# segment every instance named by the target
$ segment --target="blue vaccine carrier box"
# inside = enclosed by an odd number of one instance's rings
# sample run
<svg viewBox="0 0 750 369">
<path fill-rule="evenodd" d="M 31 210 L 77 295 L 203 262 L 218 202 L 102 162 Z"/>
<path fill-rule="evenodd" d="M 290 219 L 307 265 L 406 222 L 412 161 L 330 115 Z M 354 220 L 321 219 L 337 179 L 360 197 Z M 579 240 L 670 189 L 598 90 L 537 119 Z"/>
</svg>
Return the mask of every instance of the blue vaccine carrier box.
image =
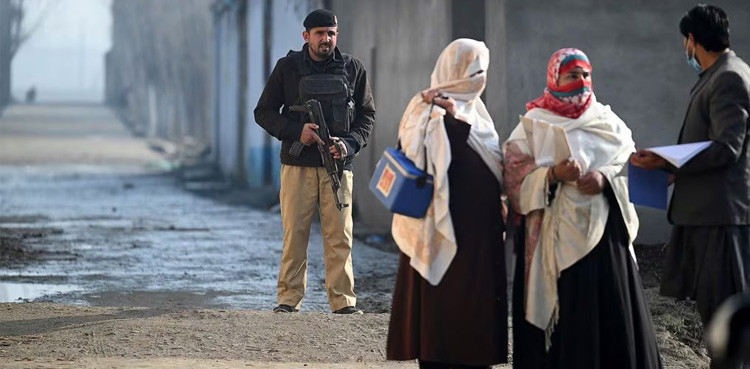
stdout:
<svg viewBox="0 0 750 369">
<path fill-rule="evenodd" d="M 434 185 L 433 176 L 425 173 L 419 168 L 399 150 L 388 146 L 384 152 L 378 163 L 370 181 L 369 187 L 372 193 L 392 212 L 415 218 L 420 218 L 424 217 L 433 197 Z"/>
</svg>

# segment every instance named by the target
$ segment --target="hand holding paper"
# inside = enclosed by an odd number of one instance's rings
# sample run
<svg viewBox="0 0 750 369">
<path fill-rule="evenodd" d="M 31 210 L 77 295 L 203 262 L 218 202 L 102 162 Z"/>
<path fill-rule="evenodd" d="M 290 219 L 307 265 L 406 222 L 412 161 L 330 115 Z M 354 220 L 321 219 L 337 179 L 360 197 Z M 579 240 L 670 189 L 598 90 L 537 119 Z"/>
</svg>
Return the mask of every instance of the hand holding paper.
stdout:
<svg viewBox="0 0 750 369">
<path fill-rule="evenodd" d="M 631 163 L 635 166 L 649 170 L 666 167 L 666 161 L 679 168 L 690 160 L 696 155 L 710 146 L 711 141 L 702 141 L 693 143 L 656 147 L 640 150 L 631 156 Z"/>
<path fill-rule="evenodd" d="M 694 143 L 657 147 L 639 150 L 631 155 L 628 173 L 628 184 L 631 203 L 663 209 L 667 209 L 667 199 L 668 187 L 671 183 L 668 173 L 663 170 L 668 162 L 679 168 L 711 144 L 711 140 Z"/>
<path fill-rule="evenodd" d="M 631 155 L 630 160 L 630 164 L 635 167 L 646 170 L 662 169 L 666 167 L 666 160 L 652 152 L 647 149 L 640 149 Z"/>
<path fill-rule="evenodd" d="M 566 133 L 563 128 L 541 120 L 520 116 L 520 119 L 523 125 L 529 147 L 535 159 L 538 166 L 550 166 L 572 157 L 572 149 Z"/>
</svg>

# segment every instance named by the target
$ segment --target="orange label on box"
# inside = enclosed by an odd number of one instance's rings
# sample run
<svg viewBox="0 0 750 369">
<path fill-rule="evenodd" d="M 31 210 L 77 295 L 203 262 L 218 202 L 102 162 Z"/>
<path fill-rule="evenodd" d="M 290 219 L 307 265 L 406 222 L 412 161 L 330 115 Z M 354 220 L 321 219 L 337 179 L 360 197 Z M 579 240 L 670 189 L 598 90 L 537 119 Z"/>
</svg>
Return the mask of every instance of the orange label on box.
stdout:
<svg viewBox="0 0 750 369">
<path fill-rule="evenodd" d="M 384 168 L 377 185 L 377 189 L 386 197 L 388 197 L 393 185 L 395 178 L 395 174 L 393 170 L 387 165 Z"/>
</svg>

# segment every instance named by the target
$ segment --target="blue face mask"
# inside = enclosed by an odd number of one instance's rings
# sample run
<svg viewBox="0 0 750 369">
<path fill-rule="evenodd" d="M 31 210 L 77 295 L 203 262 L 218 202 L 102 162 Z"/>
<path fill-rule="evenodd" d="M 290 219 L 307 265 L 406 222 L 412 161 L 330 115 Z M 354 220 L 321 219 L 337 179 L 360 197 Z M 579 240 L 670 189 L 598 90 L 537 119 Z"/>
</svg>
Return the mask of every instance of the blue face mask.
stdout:
<svg viewBox="0 0 750 369">
<path fill-rule="evenodd" d="M 687 64 L 697 71 L 699 73 L 703 72 L 703 69 L 699 62 L 698 62 L 695 57 L 695 53 L 694 51 L 692 58 L 689 54 L 687 48 L 686 48 L 685 52 Z"/>
</svg>

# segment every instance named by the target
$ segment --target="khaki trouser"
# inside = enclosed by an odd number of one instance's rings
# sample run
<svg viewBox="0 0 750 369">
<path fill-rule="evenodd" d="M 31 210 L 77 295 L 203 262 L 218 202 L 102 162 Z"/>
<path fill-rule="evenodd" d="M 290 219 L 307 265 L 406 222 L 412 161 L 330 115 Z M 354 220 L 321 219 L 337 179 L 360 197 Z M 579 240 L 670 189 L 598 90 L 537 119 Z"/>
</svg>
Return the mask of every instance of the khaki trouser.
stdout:
<svg viewBox="0 0 750 369">
<path fill-rule="evenodd" d="M 351 252 L 352 246 L 352 212 L 351 208 L 353 175 L 349 170 L 344 171 L 339 192 L 339 197 L 342 203 L 351 204 L 340 211 L 335 206 L 330 178 L 323 167 L 306 167 L 287 165 L 282 165 L 280 200 L 282 221 L 284 230 L 283 247 L 277 293 L 278 303 L 288 305 L 299 309 L 304 295 L 307 281 L 307 250 L 311 225 L 316 209 L 320 215 L 326 277 L 325 282 L 328 300 L 331 309 L 336 310 L 348 306 L 356 306 L 356 297 L 353 287 L 354 283 Z"/>
</svg>

